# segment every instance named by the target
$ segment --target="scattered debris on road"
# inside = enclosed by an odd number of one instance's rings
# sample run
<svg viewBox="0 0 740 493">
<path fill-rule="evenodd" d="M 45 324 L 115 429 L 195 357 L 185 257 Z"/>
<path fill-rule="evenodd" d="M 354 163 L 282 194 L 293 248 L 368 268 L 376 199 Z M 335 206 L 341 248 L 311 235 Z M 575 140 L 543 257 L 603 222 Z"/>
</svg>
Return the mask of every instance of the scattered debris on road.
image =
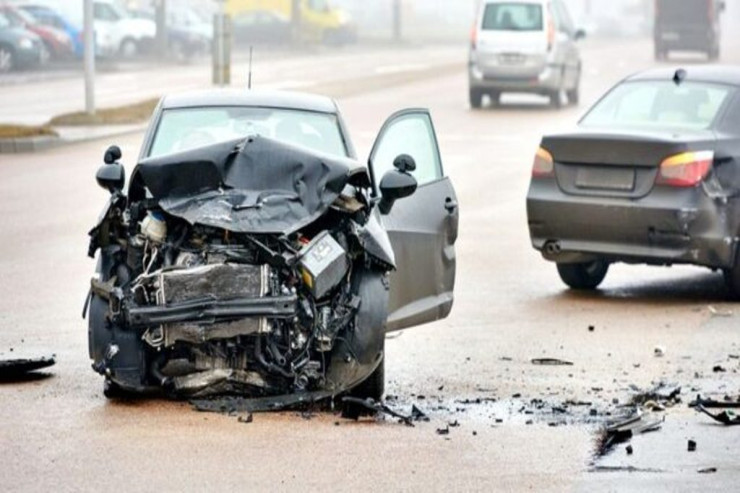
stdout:
<svg viewBox="0 0 740 493">
<path fill-rule="evenodd" d="M 730 410 L 726 409 L 720 413 L 716 414 L 710 412 L 704 407 L 698 404 L 695 408 L 696 410 L 705 414 L 710 417 L 714 420 L 725 425 L 729 426 L 740 425 L 740 418 L 737 414 Z"/>
<path fill-rule="evenodd" d="M 698 470 L 697 472 L 700 474 L 709 474 L 718 472 L 716 467 L 709 467 L 707 468 L 703 468 Z"/>
<path fill-rule="evenodd" d="M 620 421 L 607 426 L 603 429 L 597 441 L 597 455 L 602 456 L 608 454 L 615 445 L 629 441 L 634 435 L 655 431 L 661 428 L 665 418 L 663 417 L 659 418 L 649 415 L 644 415 L 638 408 L 632 415 Z"/>
<path fill-rule="evenodd" d="M 698 395 L 697 398 L 689 403 L 689 407 L 694 408 L 701 406 L 706 409 L 715 408 L 740 408 L 740 401 L 733 401 L 729 400 L 721 401 L 709 399 L 705 399 Z"/>
<path fill-rule="evenodd" d="M 731 310 L 719 310 L 713 306 L 709 304 L 708 309 L 708 310 L 712 317 L 732 317 L 733 315 L 733 311 Z"/>
<path fill-rule="evenodd" d="M 688 452 L 695 452 L 697 448 L 697 442 L 694 440 L 688 440 L 687 447 Z"/>
<path fill-rule="evenodd" d="M 555 358 L 536 358 L 531 360 L 531 363 L 535 365 L 550 366 L 572 366 L 575 364 L 572 362 L 563 360 Z"/>
<path fill-rule="evenodd" d="M 47 374 L 33 373 L 39 370 L 51 367 L 56 364 L 56 355 L 46 357 L 22 359 L 16 359 L 0 360 L 0 382 L 12 383 L 29 379 L 36 379 L 50 376 Z"/>
<path fill-rule="evenodd" d="M 665 355 L 666 351 L 665 347 L 661 346 L 656 346 L 654 349 L 654 356 L 657 357 L 662 357 Z"/>
</svg>

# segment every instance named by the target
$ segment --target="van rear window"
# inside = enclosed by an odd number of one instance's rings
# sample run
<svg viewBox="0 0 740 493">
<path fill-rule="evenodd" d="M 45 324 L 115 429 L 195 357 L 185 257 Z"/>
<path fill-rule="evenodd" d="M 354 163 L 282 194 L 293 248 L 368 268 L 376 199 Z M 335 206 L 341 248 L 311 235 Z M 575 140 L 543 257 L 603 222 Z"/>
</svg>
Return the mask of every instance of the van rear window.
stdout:
<svg viewBox="0 0 740 493">
<path fill-rule="evenodd" d="M 543 31 L 543 14 L 541 4 L 533 3 L 511 3 L 502 2 L 487 4 L 483 15 L 482 30 L 499 31 Z"/>
<path fill-rule="evenodd" d="M 692 23 L 706 21 L 709 17 L 711 10 L 710 0 L 658 0 L 656 3 L 656 21 L 659 23 Z"/>
</svg>

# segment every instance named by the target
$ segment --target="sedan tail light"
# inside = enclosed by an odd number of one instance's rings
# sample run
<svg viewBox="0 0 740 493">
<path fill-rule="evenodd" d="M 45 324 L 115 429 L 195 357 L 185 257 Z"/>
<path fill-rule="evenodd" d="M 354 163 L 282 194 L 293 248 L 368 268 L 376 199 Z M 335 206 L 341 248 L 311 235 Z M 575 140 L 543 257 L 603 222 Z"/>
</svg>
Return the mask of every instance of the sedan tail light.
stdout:
<svg viewBox="0 0 740 493">
<path fill-rule="evenodd" d="M 699 152 L 686 152 L 672 156 L 666 159 L 661 163 L 659 173 L 655 184 L 666 185 L 676 187 L 693 187 L 700 183 L 708 174 L 712 166 L 714 158 L 714 151 L 701 151 Z"/>
<path fill-rule="evenodd" d="M 535 156 L 532 171 L 532 177 L 539 178 L 546 177 L 550 177 L 554 175 L 554 162 L 551 153 L 540 146 Z"/>
<path fill-rule="evenodd" d="M 478 22 L 476 20 L 473 25 L 471 29 L 471 33 L 470 37 L 471 47 L 472 51 L 477 49 L 478 26 Z"/>
</svg>

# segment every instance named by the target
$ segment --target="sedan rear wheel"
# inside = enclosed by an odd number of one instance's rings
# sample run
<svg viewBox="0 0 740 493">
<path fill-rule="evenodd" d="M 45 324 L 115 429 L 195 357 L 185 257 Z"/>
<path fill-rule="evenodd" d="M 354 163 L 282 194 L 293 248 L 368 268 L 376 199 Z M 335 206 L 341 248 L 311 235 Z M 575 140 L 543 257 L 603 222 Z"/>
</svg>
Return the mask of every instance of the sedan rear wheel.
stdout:
<svg viewBox="0 0 740 493">
<path fill-rule="evenodd" d="M 479 109 L 482 107 L 483 99 L 483 92 L 477 89 L 472 89 L 471 87 L 469 94 L 470 104 L 473 109 Z"/>
<path fill-rule="evenodd" d="M 604 279 L 607 273 L 609 265 L 606 261 L 600 260 L 587 263 L 568 264 L 560 263 L 557 264 L 557 269 L 562 281 L 572 289 L 581 290 L 592 290 L 597 288 Z"/>
<path fill-rule="evenodd" d="M 11 48 L 6 46 L 0 45 L 0 73 L 7 73 L 11 71 L 14 67 L 14 54 Z"/>
</svg>

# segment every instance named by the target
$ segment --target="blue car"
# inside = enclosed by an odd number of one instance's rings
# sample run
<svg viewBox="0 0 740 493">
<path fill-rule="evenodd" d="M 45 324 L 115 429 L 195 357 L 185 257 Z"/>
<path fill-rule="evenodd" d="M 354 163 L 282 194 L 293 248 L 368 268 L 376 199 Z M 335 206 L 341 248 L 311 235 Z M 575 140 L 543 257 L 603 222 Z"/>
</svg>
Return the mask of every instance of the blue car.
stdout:
<svg viewBox="0 0 740 493">
<path fill-rule="evenodd" d="M 84 53 L 84 46 L 83 31 L 81 27 L 75 24 L 53 9 L 43 5 L 31 4 L 22 4 L 17 7 L 31 14 L 39 23 L 53 27 L 61 30 L 68 34 L 72 40 L 74 53 L 77 58 L 82 58 Z"/>
</svg>

